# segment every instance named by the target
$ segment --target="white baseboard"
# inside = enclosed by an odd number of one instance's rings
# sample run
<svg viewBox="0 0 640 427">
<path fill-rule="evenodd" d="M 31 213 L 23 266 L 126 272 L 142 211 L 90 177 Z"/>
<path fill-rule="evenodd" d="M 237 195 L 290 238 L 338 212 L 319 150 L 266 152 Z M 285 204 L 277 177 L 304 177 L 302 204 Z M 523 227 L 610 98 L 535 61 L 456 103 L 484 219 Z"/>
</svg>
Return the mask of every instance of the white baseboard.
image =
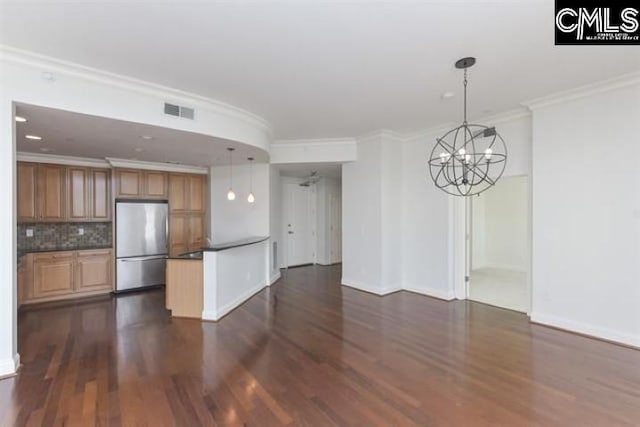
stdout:
<svg viewBox="0 0 640 427">
<path fill-rule="evenodd" d="M 544 313 L 536 312 L 532 312 L 530 318 L 531 322 L 545 325 L 552 326 L 557 328 L 611 341 L 640 348 L 640 336 L 612 330 L 567 319 Z"/>
<path fill-rule="evenodd" d="M 424 286 L 420 286 L 411 284 L 403 283 L 402 289 L 412 292 L 444 300 L 449 301 L 456 299 L 455 294 L 453 290 L 446 290 Z"/>
<path fill-rule="evenodd" d="M 236 308 L 245 302 L 257 293 L 263 289 L 268 285 L 264 282 L 262 282 L 249 289 L 232 301 L 226 304 L 218 309 L 214 311 L 203 311 L 202 316 L 202 320 L 217 321 Z"/>
<path fill-rule="evenodd" d="M 275 282 L 281 278 L 281 273 L 278 269 L 278 271 L 272 275 L 270 279 L 269 286 L 273 285 Z"/>
<path fill-rule="evenodd" d="M 20 357 L 17 352 L 12 358 L 8 358 L 0 360 L 0 377 L 8 376 L 12 375 L 16 373 L 20 365 Z"/>
<path fill-rule="evenodd" d="M 359 281 L 343 277 L 341 280 L 341 284 L 352 288 L 371 293 L 382 296 L 401 290 L 402 288 L 400 284 L 388 286 L 383 288 L 378 286 L 375 286 Z"/>
</svg>

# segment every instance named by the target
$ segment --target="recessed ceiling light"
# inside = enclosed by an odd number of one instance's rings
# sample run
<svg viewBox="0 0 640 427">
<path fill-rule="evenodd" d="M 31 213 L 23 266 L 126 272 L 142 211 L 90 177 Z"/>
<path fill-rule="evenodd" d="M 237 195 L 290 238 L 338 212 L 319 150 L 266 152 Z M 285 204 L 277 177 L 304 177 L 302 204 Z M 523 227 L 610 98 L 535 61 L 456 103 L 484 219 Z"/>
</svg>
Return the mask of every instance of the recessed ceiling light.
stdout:
<svg viewBox="0 0 640 427">
<path fill-rule="evenodd" d="M 49 152 L 54 150 L 51 149 L 46 147 L 42 147 L 41 146 L 40 151 L 45 152 Z"/>
<path fill-rule="evenodd" d="M 15 121 L 18 122 L 27 122 L 27 119 L 25 117 L 19 116 L 16 115 L 15 117 Z"/>
<path fill-rule="evenodd" d="M 35 135 L 25 135 L 25 138 L 31 140 L 41 141 L 42 139 L 42 137 Z"/>
<path fill-rule="evenodd" d="M 442 99 L 449 99 L 454 97 L 455 96 L 455 92 L 449 91 L 447 92 L 445 92 L 441 95 Z"/>
<path fill-rule="evenodd" d="M 153 139 L 153 136 L 146 135 L 142 135 L 141 138 L 146 140 L 150 140 Z"/>
<path fill-rule="evenodd" d="M 138 147 L 139 148 L 134 148 L 134 151 L 139 153 L 144 151 L 143 149 Z"/>
</svg>

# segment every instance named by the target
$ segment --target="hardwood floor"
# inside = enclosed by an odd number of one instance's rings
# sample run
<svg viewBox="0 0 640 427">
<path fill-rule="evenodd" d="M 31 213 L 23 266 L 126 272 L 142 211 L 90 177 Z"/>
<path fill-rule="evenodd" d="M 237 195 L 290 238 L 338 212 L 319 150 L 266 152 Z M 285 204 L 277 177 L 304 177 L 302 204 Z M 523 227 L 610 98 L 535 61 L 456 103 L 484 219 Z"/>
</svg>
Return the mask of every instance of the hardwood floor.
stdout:
<svg viewBox="0 0 640 427">
<path fill-rule="evenodd" d="M 473 302 L 446 302 L 406 292 L 380 297 L 339 286 L 340 266 L 291 268 L 276 285 L 260 293 L 216 324 L 194 320 L 170 318 L 163 308 L 164 296 L 162 290 L 72 304 L 55 304 L 19 313 L 19 347 L 23 365 L 18 376 L 0 381 L 0 423 L 4 425 L 244 425 L 474 426 L 493 425 L 595 426 L 640 425 L 640 351 L 528 323 L 526 316 Z"/>
</svg>

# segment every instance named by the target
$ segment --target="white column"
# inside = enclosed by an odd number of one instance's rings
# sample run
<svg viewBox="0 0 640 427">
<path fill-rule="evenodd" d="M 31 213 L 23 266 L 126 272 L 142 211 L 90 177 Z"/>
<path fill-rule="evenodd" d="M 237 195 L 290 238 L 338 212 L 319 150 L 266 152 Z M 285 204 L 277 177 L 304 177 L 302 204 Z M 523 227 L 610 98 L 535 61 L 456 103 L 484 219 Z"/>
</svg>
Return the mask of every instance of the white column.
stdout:
<svg viewBox="0 0 640 427">
<path fill-rule="evenodd" d="M 17 351 L 17 287 L 16 278 L 17 274 L 16 243 L 16 209 L 15 138 L 14 107 L 10 100 L 2 99 L 0 104 L 0 192 L 4 197 L 4 205 L 0 212 L 0 266 L 0 376 L 13 374 L 19 365 L 19 355 Z"/>
</svg>

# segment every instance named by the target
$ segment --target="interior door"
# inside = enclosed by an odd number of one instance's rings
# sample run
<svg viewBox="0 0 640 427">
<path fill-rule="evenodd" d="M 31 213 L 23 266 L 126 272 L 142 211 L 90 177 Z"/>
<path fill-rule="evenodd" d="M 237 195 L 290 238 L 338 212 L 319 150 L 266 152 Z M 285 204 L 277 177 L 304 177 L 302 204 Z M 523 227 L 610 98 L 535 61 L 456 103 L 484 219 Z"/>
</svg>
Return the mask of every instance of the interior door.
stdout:
<svg viewBox="0 0 640 427">
<path fill-rule="evenodd" d="M 342 261 L 342 256 L 341 252 L 342 244 L 341 211 L 341 198 L 339 194 L 331 194 L 330 200 L 331 228 L 330 230 L 331 234 L 331 255 L 330 259 L 331 263 L 338 263 Z"/>
<path fill-rule="evenodd" d="M 303 187 L 296 184 L 287 184 L 287 192 L 286 197 L 287 203 L 286 210 L 287 220 L 285 225 L 285 229 L 287 241 L 287 266 L 293 266 L 313 263 L 313 255 L 311 246 L 312 238 L 312 230 L 310 216 L 311 211 L 310 206 L 310 194 L 309 187 Z"/>
</svg>

